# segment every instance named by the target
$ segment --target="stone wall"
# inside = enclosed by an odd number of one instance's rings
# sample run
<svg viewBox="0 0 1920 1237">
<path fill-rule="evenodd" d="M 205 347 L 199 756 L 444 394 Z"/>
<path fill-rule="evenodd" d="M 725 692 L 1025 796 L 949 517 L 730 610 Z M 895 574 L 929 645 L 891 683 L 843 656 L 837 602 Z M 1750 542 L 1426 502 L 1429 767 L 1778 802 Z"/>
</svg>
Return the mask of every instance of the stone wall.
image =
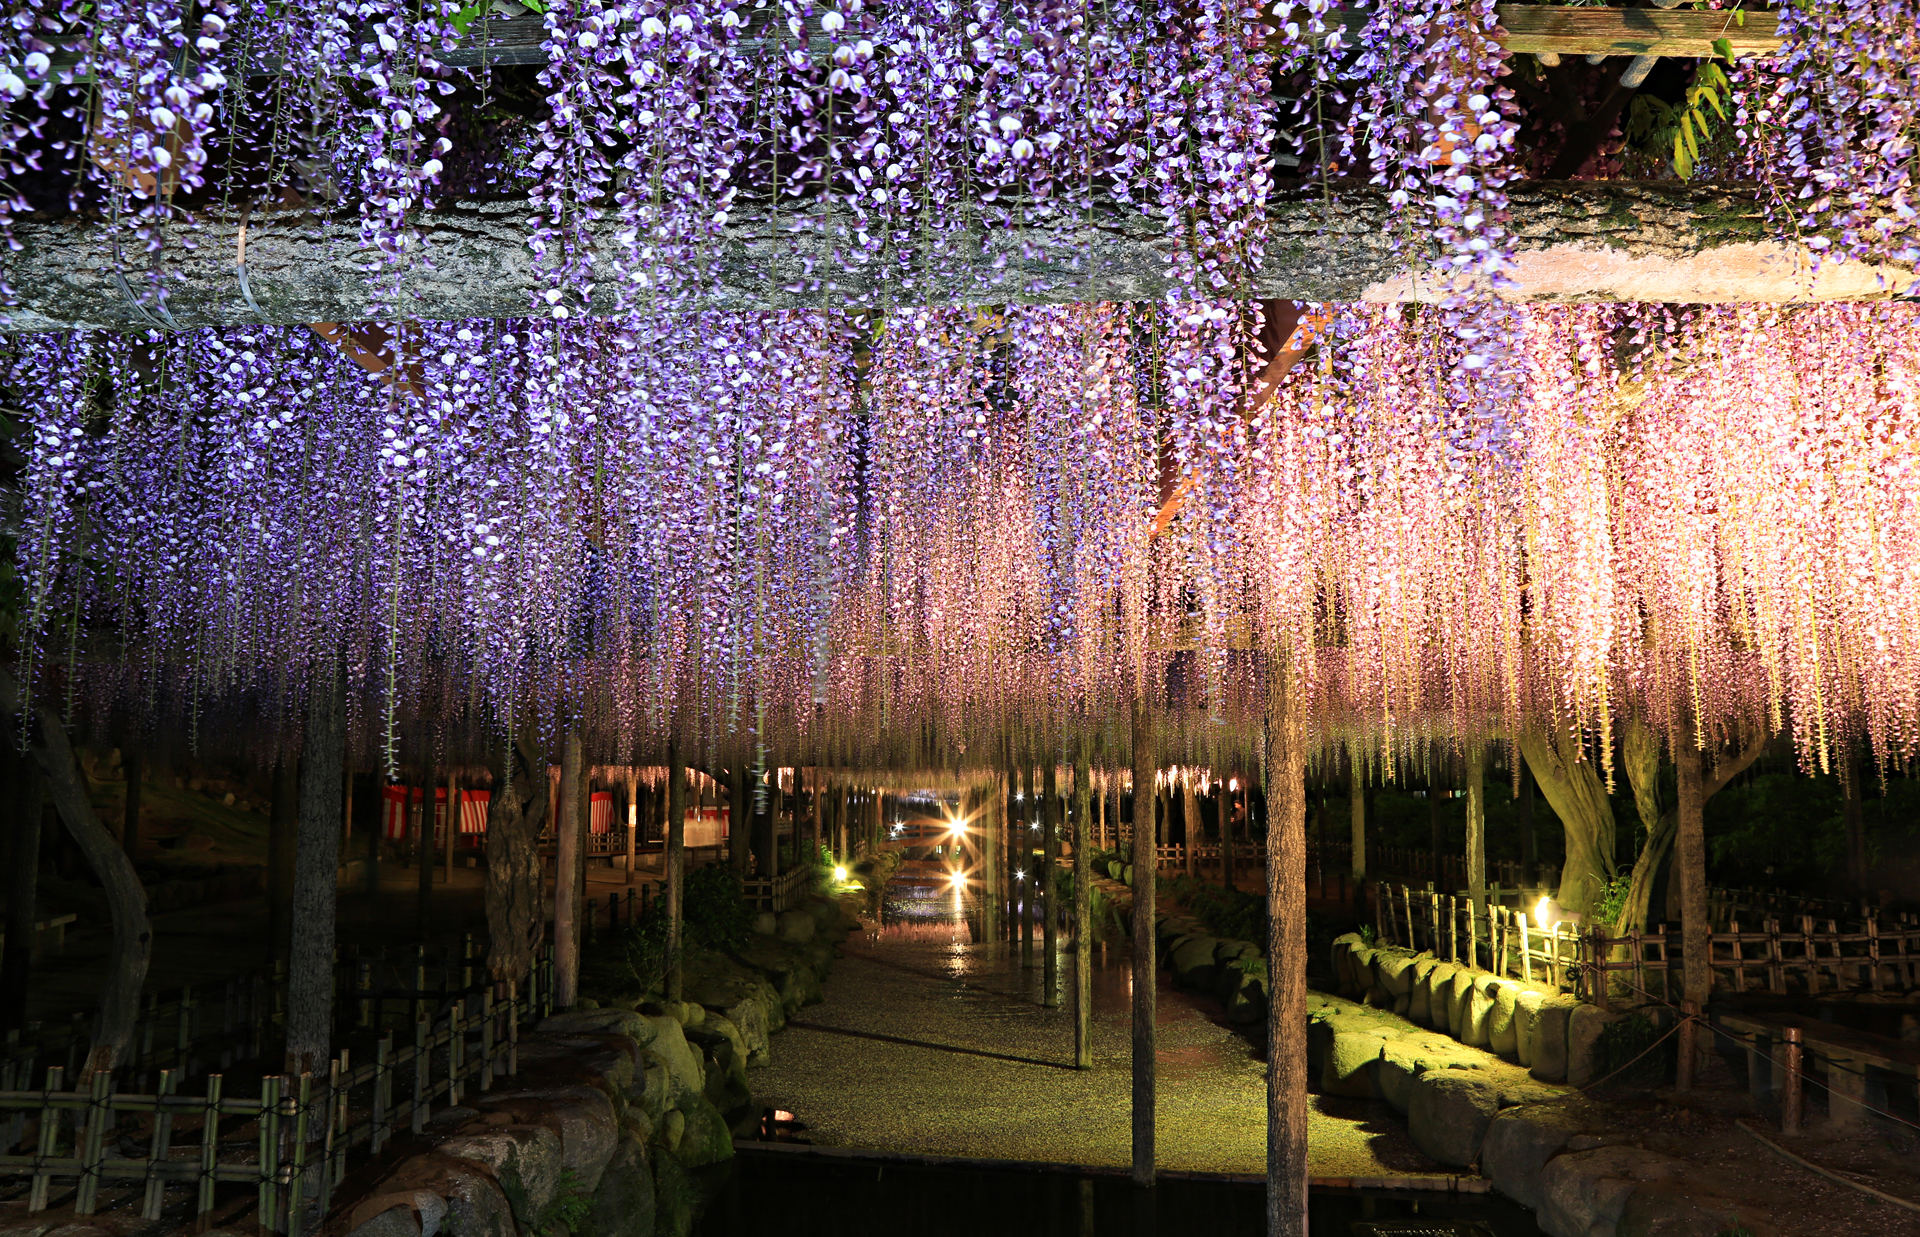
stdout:
<svg viewBox="0 0 1920 1237">
<path fill-rule="evenodd" d="M 548 1019 L 520 1042 L 520 1074 L 438 1115 L 423 1140 L 413 1140 L 350 1176 L 327 1227 L 328 1233 L 360 1237 L 672 1237 L 689 1231 L 697 1199 L 700 1172 L 733 1156 L 733 1133 L 757 1123 L 747 1069 L 767 1059 L 771 1037 L 799 1007 L 816 1002 L 836 947 L 853 926 L 836 904 L 817 898 L 801 910 L 759 917 L 751 941 L 731 952 L 688 951 L 683 1002 L 576 1008 Z"/>
<path fill-rule="evenodd" d="M 1601 1046 L 1606 1025 L 1619 1017 L 1540 984 L 1511 979 L 1402 948 L 1369 946 L 1358 934 L 1346 934 L 1333 941 L 1332 960 L 1338 993 L 1365 1004 L 1397 1013 L 1417 1025 L 1441 1031 L 1469 1047 L 1482 1048 L 1525 1067 L 1539 1080 L 1584 1085 L 1600 1075 L 1605 1058 Z"/>
</svg>

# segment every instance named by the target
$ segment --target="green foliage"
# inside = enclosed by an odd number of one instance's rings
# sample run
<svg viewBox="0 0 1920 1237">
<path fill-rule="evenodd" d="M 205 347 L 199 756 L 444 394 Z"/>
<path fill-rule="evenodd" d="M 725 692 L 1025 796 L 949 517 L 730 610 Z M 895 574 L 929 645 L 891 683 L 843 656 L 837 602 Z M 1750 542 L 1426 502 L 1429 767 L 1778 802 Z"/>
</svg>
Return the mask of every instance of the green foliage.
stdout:
<svg viewBox="0 0 1920 1237">
<path fill-rule="evenodd" d="M 554 1197 L 541 1209 L 532 1226 L 538 1237 L 555 1237 L 562 1231 L 569 1233 L 576 1231 L 587 1217 L 591 1209 L 591 1197 L 574 1169 L 565 1169 L 558 1180 Z"/>
<path fill-rule="evenodd" d="M 728 866 L 717 864 L 695 869 L 685 878 L 683 908 L 683 943 L 719 951 L 734 949 L 744 944 L 751 932 L 753 915 L 745 902 L 738 878 Z M 669 958 L 667 947 L 668 921 L 665 897 L 657 897 L 623 934 L 620 942 L 631 977 L 642 991 L 653 991 L 662 983 Z"/>
<path fill-rule="evenodd" d="M 1232 890 L 1185 875 L 1174 878 L 1171 886 L 1176 899 L 1196 916 L 1213 936 L 1265 944 L 1268 933 L 1264 899 L 1246 891 Z"/>
<path fill-rule="evenodd" d="M 1624 907 L 1631 884 L 1630 874 L 1623 873 L 1611 879 L 1595 905 L 1594 915 L 1598 921 L 1608 924 L 1617 924 Z"/>
<path fill-rule="evenodd" d="M 692 870 L 686 878 L 684 888 L 684 915 L 687 939 L 692 944 L 715 950 L 730 950 L 743 945 L 751 933 L 753 914 L 746 904 L 739 879 L 729 866 L 714 864 Z"/>
<path fill-rule="evenodd" d="M 479 19 L 492 0 L 476 0 L 465 5 L 454 14 L 451 20 L 456 31 L 464 35 L 472 23 Z M 545 14 L 548 10 L 548 0 L 515 0 L 520 6 L 535 14 Z"/>
<path fill-rule="evenodd" d="M 1604 1063 L 1603 1075 L 1624 1071 L 1615 1081 L 1656 1086 L 1666 1082 L 1672 1070 L 1674 1042 L 1668 1039 L 1658 1050 L 1647 1051 L 1660 1038 L 1661 1032 L 1645 1014 L 1636 1013 L 1606 1024 L 1602 1033 L 1601 1056 Z"/>
<path fill-rule="evenodd" d="M 1364 945 L 1370 948 L 1376 946 L 1378 931 L 1374 924 L 1362 922 L 1358 929 L 1358 933 L 1362 940 Z"/>
<path fill-rule="evenodd" d="M 1634 95 L 1625 128 L 1626 144 L 1651 157 L 1665 160 L 1680 179 L 1690 180 L 1699 162 L 1701 147 L 1716 136 L 1724 138 L 1731 134 L 1725 100 L 1732 96 L 1731 84 L 1718 60 L 1701 60 L 1681 102 L 1671 104 L 1645 92 Z M 1731 59 L 1731 45 L 1723 38 L 1714 43 L 1722 58 Z"/>
</svg>

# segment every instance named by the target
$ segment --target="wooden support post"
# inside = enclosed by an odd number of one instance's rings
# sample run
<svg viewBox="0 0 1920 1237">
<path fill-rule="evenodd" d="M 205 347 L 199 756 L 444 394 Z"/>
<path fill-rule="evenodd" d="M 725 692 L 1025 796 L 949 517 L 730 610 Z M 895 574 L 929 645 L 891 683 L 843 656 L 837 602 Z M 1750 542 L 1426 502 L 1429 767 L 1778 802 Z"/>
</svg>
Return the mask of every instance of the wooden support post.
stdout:
<svg viewBox="0 0 1920 1237">
<path fill-rule="evenodd" d="M 417 779 L 419 786 L 407 789 L 413 831 L 408 840 L 412 843 L 413 856 L 416 867 L 416 934 L 423 937 L 430 928 L 434 857 L 431 822 L 433 785 L 431 769 L 423 766 Z M 419 798 L 413 798 L 417 790 Z"/>
<path fill-rule="evenodd" d="M 1234 889 L 1235 832 L 1233 826 L 1233 803 L 1232 781 L 1221 782 L 1216 798 L 1221 840 L 1221 875 L 1223 886 L 1230 891 Z"/>
<path fill-rule="evenodd" d="M 1017 913 L 1019 921 L 1022 966 L 1029 969 L 1034 965 L 1034 907 L 1037 882 L 1033 854 L 1033 821 L 1039 815 L 1038 806 L 1034 801 L 1037 795 L 1037 781 L 1029 753 L 1021 757 L 1020 775 L 1022 789 L 1017 799 L 1018 817 L 1012 835 L 1015 846 L 1018 895 Z"/>
<path fill-rule="evenodd" d="M 1800 1027 L 1789 1025 L 1784 1030 L 1784 1071 L 1781 1102 L 1781 1127 L 1783 1135 L 1794 1136 L 1802 1132 L 1804 1118 L 1804 1090 L 1803 1081 L 1804 1059 L 1803 1033 Z"/>
<path fill-rule="evenodd" d="M 1681 1009 L 1683 1020 L 1677 1031 L 1677 1045 L 1676 1090 L 1683 1093 L 1692 1090 L 1694 1083 L 1696 1059 L 1696 1034 L 1699 1009 L 1693 1002 L 1682 1002 Z"/>
<path fill-rule="evenodd" d="M 1185 874 L 1190 878 L 1197 878 L 1198 871 L 1197 867 L 1201 836 L 1199 821 L 1198 799 L 1192 769 L 1182 769 L 1181 778 L 1184 863 Z"/>
<path fill-rule="evenodd" d="M 1361 765 L 1350 745 L 1347 756 L 1349 774 L 1350 814 L 1350 870 L 1356 886 L 1365 880 L 1367 873 L 1366 842 L 1366 792 Z"/>
<path fill-rule="evenodd" d="M 1468 744 L 1465 764 L 1466 800 L 1466 883 L 1469 895 L 1469 962 L 1477 965 L 1473 953 L 1472 924 L 1487 921 L 1488 911 L 1486 870 L 1485 801 L 1485 743 L 1473 741 Z"/>
<path fill-rule="evenodd" d="M 1090 780 L 1089 738 L 1082 732 L 1075 747 L 1074 786 L 1075 801 L 1072 816 L 1072 849 L 1074 904 L 1074 986 L 1075 1064 L 1077 1069 L 1090 1069 L 1092 1065 L 1091 1028 L 1092 980 L 1090 888 L 1092 876 L 1090 859 L 1092 798 Z"/>
<path fill-rule="evenodd" d="M 665 860 L 665 879 L 668 923 L 666 952 L 666 998 L 672 1001 L 681 1001 L 683 992 L 682 945 L 682 925 L 684 866 L 684 826 L 686 811 L 685 776 L 681 761 L 678 736 L 669 739 L 667 761 L 667 810 Z"/>
<path fill-rule="evenodd" d="M 1041 857 L 1037 887 L 1039 895 L 1038 902 L 1042 916 L 1043 982 L 1042 1006 L 1056 1009 L 1060 1003 L 1059 979 L 1058 916 L 1054 898 L 1062 801 L 1059 792 L 1057 771 L 1059 760 L 1050 745 L 1043 753 L 1044 758 Z"/>
<path fill-rule="evenodd" d="M 629 887 L 635 883 L 637 870 L 637 848 L 640 816 L 638 811 L 639 783 L 638 766 L 629 768 L 627 786 L 625 856 L 625 882 Z"/>
<path fill-rule="evenodd" d="M 1155 1092 L 1156 1016 L 1155 855 L 1156 833 L 1154 818 L 1155 747 L 1149 702 L 1136 698 L 1132 718 L 1133 811 L 1132 1000 L 1131 1179 L 1136 1186 L 1151 1187 L 1155 1181 Z"/>
<path fill-rule="evenodd" d="M 559 1010 L 571 1009 L 577 1001 L 581 941 L 579 892 L 576 874 L 582 863 L 579 834 L 575 823 L 584 775 L 581 741 L 577 729 L 569 728 L 564 738 L 556 821 L 556 860 L 554 928 L 556 978 L 555 999 Z"/>
<path fill-rule="evenodd" d="M 1268 1050 L 1267 1103 L 1267 1237 L 1308 1237 L 1308 1127 L 1305 863 L 1305 704 L 1284 658 L 1269 669 L 1265 761 L 1269 807 L 1266 837 L 1266 901 L 1269 923 L 1270 995 L 1267 1022 Z"/>
</svg>

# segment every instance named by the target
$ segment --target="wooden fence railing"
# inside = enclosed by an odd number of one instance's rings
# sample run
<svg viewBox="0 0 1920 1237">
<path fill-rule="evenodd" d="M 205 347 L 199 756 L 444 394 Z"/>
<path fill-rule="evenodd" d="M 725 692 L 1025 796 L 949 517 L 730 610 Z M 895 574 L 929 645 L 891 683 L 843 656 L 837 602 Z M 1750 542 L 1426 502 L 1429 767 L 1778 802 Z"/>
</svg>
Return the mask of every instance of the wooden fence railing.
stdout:
<svg viewBox="0 0 1920 1237">
<path fill-rule="evenodd" d="M 284 964 L 279 963 L 224 980 L 144 996 L 126 1055 L 118 1071 L 121 1081 L 154 1086 L 161 1070 L 171 1070 L 178 1081 L 257 1059 L 277 1045 L 285 1019 L 286 977 Z M 337 1032 L 373 1030 L 391 1023 L 405 1024 L 438 1012 L 454 999 L 475 999 L 485 985 L 484 963 L 471 934 L 457 943 L 345 948 L 338 951 L 334 973 Z M 24 1031 L 10 1031 L 0 1049 L 0 1090 L 28 1087 L 47 1068 L 59 1066 L 74 1078 L 90 1047 L 93 1013 L 81 1010 L 58 1022 L 29 1024 Z"/>
<path fill-rule="evenodd" d="M 750 877 L 743 881 L 743 893 L 748 905 L 756 911 L 782 912 L 797 906 L 811 889 L 816 873 L 814 865 L 807 864 L 791 868 L 773 877 Z"/>
<path fill-rule="evenodd" d="M 437 1106 L 457 1106 L 468 1089 L 487 1090 L 497 1078 L 517 1074 L 519 1029 L 551 1013 L 551 958 L 542 958 L 526 990 L 509 996 L 503 988 L 484 988 L 475 1004 L 456 999 L 439 1018 L 415 1020 L 409 1041 L 396 1048 L 394 1031 L 382 1031 L 366 1063 L 355 1067 L 344 1050 L 324 1077 L 266 1075 L 253 1095 L 230 1094 L 223 1073 L 207 1074 L 197 1095 L 182 1093 L 180 1071 L 162 1069 L 153 1093 L 120 1092 L 114 1074 L 95 1074 L 83 1088 L 69 1089 L 64 1066 L 48 1067 L 40 1088 L 0 1090 L 0 1182 L 24 1195 L 29 1214 L 67 1203 L 77 1215 L 91 1215 L 106 1205 L 137 1205 L 144 1220 L 160 1220 L 171 1188 L 190 1193 L 194 1230 L 206 1229 L 221 1203 L 221 1185 L 246 1186 L 262 1231 L 296 1235 L 325 1213 L 354 1153 L 376 1154 L 401 1126 L 418 1133 Z"/>
<path fill-rule="evenodd" d="M 1679 1000 L 1680 932 L 1664 924 L 1648 932 L 1613 936 L 1604 925 L 1580 931 L 1568 925 L 1531 923 L 1526 907 L 1489 906 L 1486 916 L 1477 914 L 1470 899 L 1455 894 L 1384 884 L 1376 886 L 1375 923 L 1377 939 L 1511 977 L 1544 982 L 1605 1007 L 1617 985 L 1638 999 Z M 1709 966 L 1715 991 L 1789 993 L 1909 990 L 1920 986 L 1920 926 L 1906 919 L 1885 922 L 1871 914 L 1857 929 L 1803 915 L 1788 928 L 1777 917 L 1745 928 L 1737 921 L 1708 933 Z"/>
</svg>

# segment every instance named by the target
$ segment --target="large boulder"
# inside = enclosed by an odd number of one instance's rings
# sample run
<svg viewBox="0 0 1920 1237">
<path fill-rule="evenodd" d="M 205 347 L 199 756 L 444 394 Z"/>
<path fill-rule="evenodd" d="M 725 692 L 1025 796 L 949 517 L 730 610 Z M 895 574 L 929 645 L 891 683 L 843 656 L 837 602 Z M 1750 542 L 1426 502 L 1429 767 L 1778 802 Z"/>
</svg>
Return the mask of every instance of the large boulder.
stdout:
<svg viewBox="0 0 1920 1237">
<path fill-rule="evenodd" d="M 1480 1149 L 1480 1169 L 1503 1194 L 1536 1211 L 1542 1203 L 1541 1169 L 1581 1130 L 1581 1120 L 1560 1103 L 1508 1108 L 1497 1113 L 1488 1127 Z"/>
<path fill-rule="evenodd" d="M 705 1070 L 701 1054 L 689 1041 L 680 1021 L 667 1013 L 646 1018 L 657 1034 L 643 1051 L 648 1061 L 665 1071 L 666 1107 L 671 1107 L 684 1096 L 700 1094 L 704 1090 Z"/>
<path fill-rule="evenodd" d="M 536 1028 L 539 1033 L 560 1035 L 622 1034 L 643 1046 L 651 1042 L 654 1030 L 646 1018 L 633 1010 L 620 1008 L 577 1009 L 553 1015 L 541 1021 Z"/>
<path fill-rule="evenodd" d="M 504 1124 L 542 1125 L 559 1135 L 562 1172 L 571 1172 L 582 1190 L 594 1190 L 616 1146 L 619 1128 L 612 1101 L 604 1091 L 589 1085 L 577 1084 L 493 1093 L 480 1099 L 480 1105 Z"/>
<path fill-rule="evenodd" d="M 789 910 L 778 915 L 778 935 L 784 940 L 794 944 L 804 944 L 813 938 L 817 926 L 814 920 L 806 912 L 799 910 Z"/>
<path fill-rule="evenodd" d="M 1580 1003 L 1571 1010 L 1568 1017 L 1566 1082 L 1574 1086 L 1584 1086 L 1594 1081 L 1605 1071 L 1605 1029 L 1612 1022 L 1621 1016 L 1607 1013 L 1592 1005 Z"/>
<path fill-rule="evenodd" d="M 1181 987 L 1210 992 L 1217 976 L 1216 951 L 1220 943 L 1217 938 L 1207 935 L 1186 935 L 1174 939 L 1169 957 L 1175 980 Z"/>
<path fill-rule="evenodd" d="M 1433 1025 L 1431 1010 L 1432 974 L 1439 961 L 1428 953 L 1415 956 L 1411 969 L 1408 1008 L 1401 1013 L 1416 1025 L 1429 1026 Z"/>
<path fill-rule="evenodd" d="M 1372 1030 L 1351 1030 L 1334 1028 L 1321 1071 L 1321 1090 L 1326 1094 L 1358 1098 L 1372 1098 L 1378 1093 L 1375 1081 L 1375 1067 L 1380 1058 L 1385 1041 L 1379 1032 Z"/>
<path fill-rule="evenodd" d="M 583 1222 L 572 1231 L 571 1237 L 652 1237 L 655 1231 L 656 1202 L 652 1171 L 643 1141 L 624 1137 L 610 1160 L 599 1187 L 593 1192 Z"/>
<path fill-rule="evenodd" d="M 1549 1082 L 1565 1081 L 1567 1076 L 1567 1032 L 1569 1015 L 1580 1003 L 1576 998 L 1560 994 L 1545 998 L 1540 1007 L 1531 1074 L 1536 1079 Z"/>
<path fill-rule="evenodd" d="M 1268 975 L 1264 969 L 1255 974 L 1235 968 L 1238 975 L 1234 992 L 1226 1003 L 1226 1013 L 1228 1020 L 1236 1025 L 1257 1025 L 1265 1022 L 1268 1008 Z"/>
<path fill-rule="evenodd" d="M 1435 965 L 1426 971 L 1427 1016 L 1422 1025 L 1432 1026 L 1444 1033 L 1451 1033 L 1449 1013 L 1452 982 L 1460 968 L 1450 962 L 1436 961 Z M 1418 1003 L 1410 1008 L 1410 1013 L 1420 1013 Z"/>
<path fill-rule="evenodd" d="M 1487 1022 L 1488 1049 L 1510 1060 L 1517 1056 L 1517 1031 L 1516 1022 L 1518 986 L 1510 981 L 1496 978 L 1485 984 L 1493 1003 Z"/>
<path fill-rule="evenodd" d="M 682 1165 L 690 1169 L 699 1168 L 731 1158 L 734 1152 L 731 1133 L 725 1118 L 713 1104 L 701 1098 L 683 1105 L 680 1111 L 684 1113 L 686 1123 L 674 1153 Z"/>
<path fill-rule="evenodd" d="M 1472 975 L 1463 1008 L 1461 1023 L 1457 1038 L 1465 1045 L 1481 1048 L 1490 1048 L 1490 1024 L 1495 1005 L 1490 976 Z"/>
<path fill-rule="evenodd" d="M 784 1024 L 784 1004 L 776 991 L 761 977 L 712 960 L 711 956 L 697 968 L 689 966 L 684 979 L 686 997 L 691 1001 L 730 1020 L 746 1040 L 751 1064 L 762 1064 L 767 1059 L 770 1034 Z"/>
<path fill-rule="evenodd" d="M 1376 956 L 1374 968 L 1375 978 L 1380 987 L 1396 998 L 1410 995 L 1414 974 L 1414 955 L 1398 951 L 1380 951 Z"/>
<path fill-rule="evenodd" d="M 1515 990 L 1515 1011 L 1514 1020 L 1515 1042 L 1515 1057 L 1522 1067 L 1532 1067 L 1538 1039 L 1541 1009 L 1545 999 L 1544 994 L 1532 989 L 1521 987 Z"/>
<path fill-rule="evenodd" d="M 1445 1165 L 1463 1168 L 1471 1166 L 1480 1155 L 1481 1142 L 1499 1106 L 1498 1086 L 1479 1071 L 1428 1069 L 1414 1079 L 1408 1110 L 1408 1130 L 1416 1146 L 1431 1158 Z"/>
<path fill-rule="evenodd" d="M 501 1188 L 490 1175 L 472 1163 L 433 1151 L 405 1159 L 349 1211 L 345 1231 L 364 1237 L 432 1237 L 444 1233 L 451 1237 L 516 1237 L 515 1213 Z"/>
<path fill-rule="evenodd" d="M 1457 966 L 1449 981 L 1446 996 L 1446 1007 L 1447 1015 L 1444 1027 L 1453 1038 L 1466 1042 L 1468 1034 L 1468 1023 L 1470 999 L 1475 990 L 1479 976 L 1471 967 Z M 1442 1026 L 1436 1010 L 1436 1027 Z"/>
<path fill-rule="evenodd" d="M 1610 1145 L 1584 1150 L 1563 1152 L 1547 1161 L 1540 1177 L 1540 1202 L 1536 1216 L 1543 1229 L 1554 1237 L 1587 1237 L 1595 1233 L 1617 1233 L 1629 1200 L 1641 1183 L 1665 1181 L 1685 1172 L 1687 1164 L 1658 1153 L 1623 1145 Z"/>
<path fill-rule="evenodd" d="M 1400 1039 L 1389 1038 L 1384 1042 L 1380 1057 L 1374 1067 L 1374 1079 L 1378 1094 L 1403 1116 L 1409 1109 L 1415 1080 L 1427 1068 L 1421 1052 L 1417 1046 Z"/>
<path fill-rule="evenodd" d="M 515 1217 L 528 1228 L 553 1200 L 563 1170 L 560 1137 L 555 1130 L 539 1125 L 497 1125 L 466 1128 L 439 1146 L 444 1155 L 483 1166 L 498 1183 Z"/>
</svg>

